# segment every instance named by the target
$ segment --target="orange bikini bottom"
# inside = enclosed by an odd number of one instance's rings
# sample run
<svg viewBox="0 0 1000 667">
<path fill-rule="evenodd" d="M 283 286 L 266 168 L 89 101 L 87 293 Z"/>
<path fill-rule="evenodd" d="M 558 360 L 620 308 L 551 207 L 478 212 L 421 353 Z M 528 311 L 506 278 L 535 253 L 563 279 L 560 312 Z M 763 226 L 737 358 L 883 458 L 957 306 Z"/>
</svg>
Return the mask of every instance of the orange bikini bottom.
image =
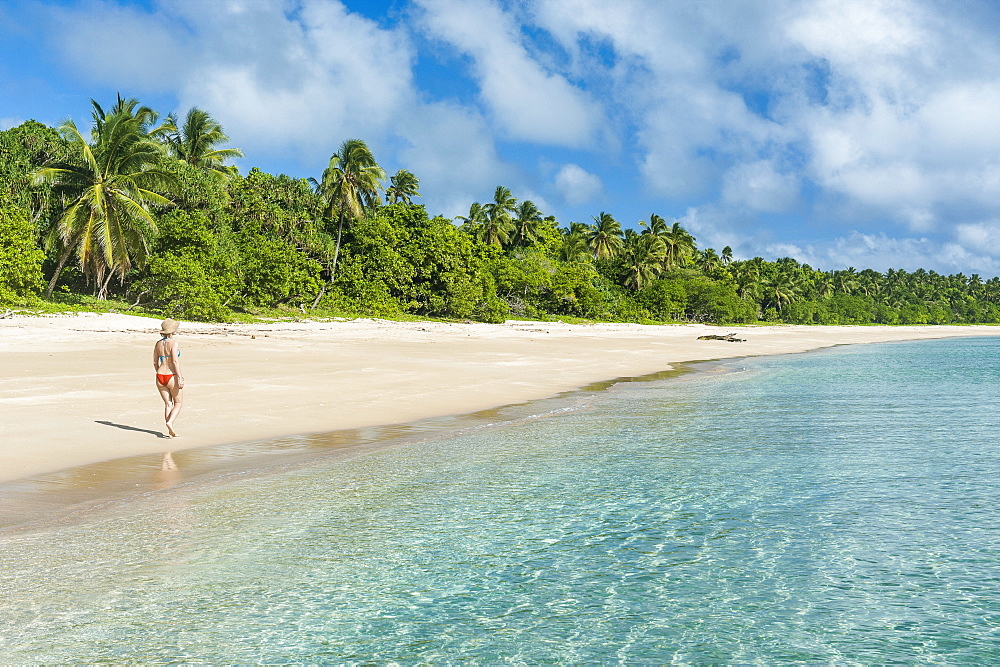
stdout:
<svg viewBox="0 0 1000 667">
<path fill-rule="evenodd" d="M 156 374 L 157 383 L 163 386 L 167 386 L 174 374 Z"/>
</svg>

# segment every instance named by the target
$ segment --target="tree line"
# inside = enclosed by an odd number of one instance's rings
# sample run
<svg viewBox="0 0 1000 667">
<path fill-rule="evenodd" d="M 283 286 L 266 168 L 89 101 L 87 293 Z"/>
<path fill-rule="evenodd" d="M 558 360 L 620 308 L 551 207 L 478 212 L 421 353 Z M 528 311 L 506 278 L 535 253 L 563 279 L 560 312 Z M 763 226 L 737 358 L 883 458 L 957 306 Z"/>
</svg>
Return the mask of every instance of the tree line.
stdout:
<svg viewBox="0 0 1000 667">
<path fill-rule="evenodd" d="M 119 97 L 109 109 L 94 102 L 87 137 L 70 120 L 55 128 L 31 121 L 0 133 L 0 305 L 21 305 L 114 300 L 121 308 L 187 319 L 226 320 L 249 316 L 316 315 L 422 316 L 498 322 L 510 318 L 572 317 L 606 321 L 853 324 L 1000 323 L 1000 279 L 928 271 L 818 270 L 789 258 L 735 260 L 731 249 L 702 248 L 680 223 L 652 214 L 635 229 L 625 228 L 608 212 L 564 225 L 500 185 L 490 201 L 471 203 L 468 213 L 453 220 L 428 214 L 419 202 L 419 178 L 405 169 L 388 176 L 361 139 L 343 141 L 318 179 L 299 179 L 252 169 L 244 176 L 226 162 L 243 155 L 208 112 L 193 107 L 184 117 L 162 116 L 134 99 Z"/>
</svg>

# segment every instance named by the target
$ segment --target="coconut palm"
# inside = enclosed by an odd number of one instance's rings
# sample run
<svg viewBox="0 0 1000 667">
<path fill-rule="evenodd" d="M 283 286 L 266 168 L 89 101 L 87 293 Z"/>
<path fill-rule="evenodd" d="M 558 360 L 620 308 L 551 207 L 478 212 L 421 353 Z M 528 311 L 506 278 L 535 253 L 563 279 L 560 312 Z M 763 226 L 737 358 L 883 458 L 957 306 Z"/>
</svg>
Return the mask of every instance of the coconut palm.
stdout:
<svg viewBox="0 0 1000 667">
<path fill-rule="evenodd" d="M 402 201 L 407 204 L 412 204 L 412 197 L 419 197 L 420 195 L 418 190 L 419 180 L 414 174 L 404 169 L 399 169 L 390 179 L 390 185 L 385 192 L 386 202 L 392 204 Z"/>
<path fill-rule="evenodd" d="M 585 235 L 580 233 L 572 233 L 563 235 L 563 242 L 559 250 L 559 259 L 565 262 L 578 263 L 582 263 L 589 262 L 591 258 L 591 252 Z"/>
<path fill-rule="evenodd" d="M 593 217 L 594 223 L 589 229 L 588 244 L 592 251 L 595 259 L 612 259 L 622 251 L 623 243 L 621 226 L 611 215 L 602 211 L 598 216 Z"/>
<path fill-rule="evenodd" d="M 655 214 L 651 214 L 649 222 L 642 221 L 638 224 L 644 228 L 642 234 L 652 234 L 661 237 L 669 231 L 669 228 L 663 218 Z"/>
<path fill-rule="evenodd" d="M 507 245 L 512 237 L 513 233 L 513 224 L 511 220 L 504 216 L 498 216 L 488 215 L 485 221 L 478 229 L 478 237 L 481 242 L 487 245 L 494 245 L 499 247 L 503 247 Z"/>
<path fill-rule="evenodd" d="M 727 266 L 733 262 L 733 255 L 732 248 L 727 245 L 722 249 L 721 258 L 723 264 Z"/>
<path fill-rule="evenodd" d="M 460 229 L 478 237 L 479 229 L 486 221 L 486 211 L 484 206 L 478 202 L 473 202 L 470 206 L 470 210 L 468 216 L 456 216 L 455 220 L 461 220 Z"/>
<path fill-rule="evenodd" d="M 733 262 L 729 267 L 729 271 L 736 283 L 737 289 L 737 293 L 741 298 L 748 299 L 757 299 L 761 287 L 762 277 L 762 270 L 763 258 L 756 257 L 751 260 Z"/>
<path fill-rule="evenodd" d="M 666 269 L 684 265 L 696 250 L 694 237 L 681 226 L 679 222 L 675 222 L 670 229 L 660 235 L 664 242 L 666 247 L 665 263 Z"/>
<path fill-rule="evenodd" d="M 562 239 L 562 243 L 559 249 L 559 259 L 568 262 L 588 262 L 592 260 L 592 255 L 587 241 L 590 227 L 584 223 L 572 222 L 568 228 L 559 228 Z"/>
<path fill-rule="evenodd" d="M 700 253 L 699 261 L 701 269 L 706 273 L 711 273 L 721 265 L 721 259 L 713 248 L 708 248 Z"/>
<path fill-rule="evenodd" d="M 542 220 L 542 213 L 534 203 L 529 200 L 525 200 L 516 207 L 513 220 L 514 236 L 518 245 L 525 246 L 539 239 L 539 225 Z"/>
<path fill-rule="evenodd" d="M 91 140 L 97 143 L 105 127 L 112 119 L 124 116 L 131 118 L 135 126 L 136 133 L 144 137 L 154 139 L 163 139 L 172 131 L 176 129 L 170 115 L 165 122 L 157 125 L 159 114 L 149 107 L 142 105 L 134 98 L 123 98 L 119 93 L 115 104 L 109 111 L 105 111 L 99 103 L 91 99 L 92 109 L 91 113 L 93 122 L 91 132 Z"/>
<path fill-rule="evenodd" d="M 857 276 L 854 267 L 850 267 L 846 270 L 840 270 L 833 273 L 833 283 L 835 291 L 846 294 L 852 293 L 858 286 Z"/>
<path fill-rule="evenodd" d="M 319 192 L 327 205 L 326 214 L 332 217 L 336 216 L 338 223 L 337 245 L 339 250 L 344 225 L 347 220 L 359 218 L 367 210 L 377 206 L 382 181 L 385 177 L 385 172 L 377 163 L 371 151 L 363 141 L 358 139 L 352 139 L 344 142 L 337 152 L 333 154 L 319 184 Z M 337 261 L 335 256 L 333 266 L 335 270 Z"/>
<path fill-rule="evenodd" d="M 800 290 L 801 284 L 797 275 L 786 273 L 780 273 L 774 277 L 764 285 L 764 297 L 770 303 L 779 311 L 797 297 Z"/>
<path fill-rule="evenodd" d="M 823 298 L 827 298 L 833 295 L 834 291 L 834 284 L 832 274 L 828 273 L 823 273 L 815 282 L 814 288 L 816 295 Z"/>
<path fill-rule="evenodd" d="M 232 168 L 225 167 L 224 162 L 229 159 L 243 157 L 243 152 L 237 148 L 219 148 L 218 146 L 229 141 L 229 137 L 224 132 L 222 126 L 205 111 L 193 106 L 188 112 L 182 126 L 178 129 L 176 125 L 176 117 L 168 116 L 171 127 L 166 136 L 166 141 L 169 151 L 178 159 L 198 168 L 204 169 L 221 178 L 228 178 L 232 173 Z"/>
<path fill-rule="evenodd" d="M 119 97 L 119 103 L 108 114 L 94 101 L 94 125 L 91 134 L 94 143 L 88 144 L 72 120 L 66 121 L 59 129 L 75 160 L 50 166 L 36 171 L 34 184 L 48 184 L 72 201 L 50 231 L 49 244 L 59 243 L 62 248 L 56 268 L 45 294 L 50 296 L 69 257 L 76 250 L 82 270 L 87 277 L 94 280 L 98 296 L 105 299 L 108 283 L 114 274 L 123 277 L 133 265 L 141 266 L 147 257 L 150 239 L 156 228 L 149 206 L 172 204 L 158 192 L 177 192 L 177 181 L 161 169 L 164 156 L 159 144 L 149 135 L 148 124 L 153 115 L 144 108 L 136 110 L 134 100 L 123 101 Z"/>
<path fill-rule="evenodd" d="M 365 142 L 359 139 L 349 139 L 333 154 L 318 186 L 319 193 L 327 205 L 326 215 L 337 218 L 337 233 L 329 280 L 320 291 L 313 303 L 314 309 L 329 286 L 333 282 L 339 256 L 344 225 L 348 219 L 358 219 L 366 210 L 377 207 L 382 182 L 386 174 L 378 164 Z"/>
<path fill-rule="evenodd" d="M 490 245 L 504 246 L 510 242 L 514 232 L 513 216 L 516 211 L 517 200 L 513 196 L 510 190 L 503 186 L 498 186 L 495 191 L 494 200 L 484 206 L 486 217 L 484 224 L 480 228 L 480 240 L 484 243 Z"/>
<path fill-rule="evenodd" d="M 652 234 L 642 234 L 636 236 L 628 245 L 626 253 L 627 257 L 625 275 L 625 286 L 638 291 L 659 275 L 662 269 L 666 248 L 662 238 Z"/>
</svg>

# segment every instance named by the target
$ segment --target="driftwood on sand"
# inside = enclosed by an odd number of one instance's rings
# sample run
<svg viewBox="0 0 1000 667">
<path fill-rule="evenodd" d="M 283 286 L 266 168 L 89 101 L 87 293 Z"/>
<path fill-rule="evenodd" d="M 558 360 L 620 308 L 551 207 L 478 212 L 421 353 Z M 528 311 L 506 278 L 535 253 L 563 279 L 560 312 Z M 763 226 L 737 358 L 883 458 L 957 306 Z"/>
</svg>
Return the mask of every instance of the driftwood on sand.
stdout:
<svg viewBox="0 0 1000 667">
<path fill-rule="evenodd" d="M 720 340 L 730 342 L 745 342 L 746 339 L 739 338 L 735 336 L 736 335 L 731 333 L 724 335 L 703 335 L 698 337 L 698 340 Z"/>
</svg>

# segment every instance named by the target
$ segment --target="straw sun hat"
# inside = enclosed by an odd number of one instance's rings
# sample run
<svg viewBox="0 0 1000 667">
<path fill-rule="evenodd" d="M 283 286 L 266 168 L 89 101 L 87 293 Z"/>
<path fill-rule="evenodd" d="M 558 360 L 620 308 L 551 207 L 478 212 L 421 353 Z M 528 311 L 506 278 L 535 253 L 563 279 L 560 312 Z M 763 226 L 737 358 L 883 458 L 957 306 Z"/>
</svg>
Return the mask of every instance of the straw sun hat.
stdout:
<svg viewBox="0 0 1000 667">
<path fill-rule="evenodd" d="M 170 334 L 176 332 L 179 326 L 179 322 L 169 318 L 164 320 L 161 324 L 161 334 Z"/>
</svg>

